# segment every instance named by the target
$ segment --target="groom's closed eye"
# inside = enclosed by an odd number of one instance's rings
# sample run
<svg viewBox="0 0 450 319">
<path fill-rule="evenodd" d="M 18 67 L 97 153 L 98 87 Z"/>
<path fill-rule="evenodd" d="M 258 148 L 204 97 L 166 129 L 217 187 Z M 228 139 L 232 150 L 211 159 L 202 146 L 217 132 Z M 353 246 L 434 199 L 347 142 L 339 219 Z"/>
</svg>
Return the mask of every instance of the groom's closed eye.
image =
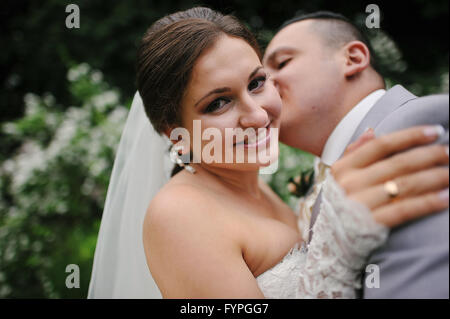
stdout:
<svg viewBox="0 0 450 319">
<path fill-rule="evenodd" d="M 283 67 L 291 60 L 293 56 L 299 53 L 297 49 L 289 46 L 283 46 L 276 49 L 270 53 L 268 53 L 266 60 L 265 58 L 265 63 L 274 69 L 278 69 L 279 66 Z"/>
<path fill-rule="evenodd" d="M 286 59 L 279 63 L 277 61 L 276 68 L 278 70 L 280 70 L 288 64 L 292 59 L 293 58 L 290 58 Z"/>
</svg>

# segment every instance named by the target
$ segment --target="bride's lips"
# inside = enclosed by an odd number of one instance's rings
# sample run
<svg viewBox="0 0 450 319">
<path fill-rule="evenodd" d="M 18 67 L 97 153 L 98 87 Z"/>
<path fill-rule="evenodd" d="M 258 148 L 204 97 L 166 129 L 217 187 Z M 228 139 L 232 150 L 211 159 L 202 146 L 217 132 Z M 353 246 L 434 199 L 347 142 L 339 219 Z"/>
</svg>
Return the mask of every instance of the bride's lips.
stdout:
<svg viewBox="0 0 450 319">
<path fill-rule="evenodd" d="M 251 148 L 255 148 L 262 147 L 262 146 L 267 144 L 270 140 L 270 128 L 269 126 L 266 130 L 266 135 L 262 140 L 258 140 L 255 142 L 251 144 L 244 144 L 244 148 L 246 149 Z"/>
<path fill-rule="evenodd" d="M 269 126 L 273 123 L 271 121 L 265 128 L 266 130 L 264 138 L 260 140 L 257 139 L 257 137 L 256 137 L 256 141 L 249 143 L 247 138 L 244 140 L 240 142 L 234 144 L 234 146 L 241 145 L 242 143 L 245 149 L 252 148 L 257 148 L 262 146 L 266 144 L 270 141 L 270 133 L 271 127 Z"/>
</svg>

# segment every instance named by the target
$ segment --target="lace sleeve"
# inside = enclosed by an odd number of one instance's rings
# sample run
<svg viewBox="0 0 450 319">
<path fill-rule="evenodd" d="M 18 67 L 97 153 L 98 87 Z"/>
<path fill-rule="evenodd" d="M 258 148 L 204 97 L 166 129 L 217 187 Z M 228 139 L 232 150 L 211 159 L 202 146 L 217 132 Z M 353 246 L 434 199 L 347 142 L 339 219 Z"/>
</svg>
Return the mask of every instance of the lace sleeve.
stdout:
<svg viewBox="0 0 450 319">
<path fill-rule="evenodd" d="M 348 199 L 343 190 L 328 172 L 323 188 L 322 199 L 319 215 L 313 227 L 314 236 L 305 250 L 306 255 L 299 268 L 299 288 L 297 292 L 297 298 L 356 298 L 355 290 L 361 287 L 360 275 L 370 253 L 386 241 L 388 234 L 388 228 L 376 222 L 372 217 L 371 211 L 365 206 L 357 202 Z"/>
</svg>

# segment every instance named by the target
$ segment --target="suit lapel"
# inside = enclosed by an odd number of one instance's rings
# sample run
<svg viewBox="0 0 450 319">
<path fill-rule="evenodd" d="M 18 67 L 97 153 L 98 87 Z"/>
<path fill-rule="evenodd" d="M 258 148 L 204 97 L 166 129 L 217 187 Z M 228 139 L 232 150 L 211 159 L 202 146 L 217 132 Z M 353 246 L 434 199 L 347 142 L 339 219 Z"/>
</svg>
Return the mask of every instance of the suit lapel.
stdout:
<svg viewBox="0 0 450 319">
<path fill-rule="evenodd" d="M 417 97 L 400 85 L 396 85 L 385 93 L 375 104 L 364 118 L 353 135 L 349 144 L 353 142 L 369 127 L 375 128 L 379 123 L 391 113 L 407 102 Z M 315 222 L 320 211 L 320 205 L 322 196 L 322 192 L 321 190 L 313 206 L 310 225 L 309 242 L 313 235 L 312 229 Z"/>
<path fill-rule="evenodd" d="M 313 231 L 312 229 L 314 225 L 320 211 L 320 206 L 322 199 L 322 191 L 321 189 L 312 208 L 312 210 L 310 222 L 309 234 L 308 245 L 311 240 L 313 235 Z"/>
<path fill-rule="evenodd" d="M 417 97 L 400 85 L 396 85 L 385 93 L 375 104 L 372 108 L 364 118 L 359 125 L 351 139 L 349 144 L 357 140 L 357 139 L 368 127 L 376 128 L 377 125 L 392 112 L 394 111 L 407 102 Z"/>
</svg>

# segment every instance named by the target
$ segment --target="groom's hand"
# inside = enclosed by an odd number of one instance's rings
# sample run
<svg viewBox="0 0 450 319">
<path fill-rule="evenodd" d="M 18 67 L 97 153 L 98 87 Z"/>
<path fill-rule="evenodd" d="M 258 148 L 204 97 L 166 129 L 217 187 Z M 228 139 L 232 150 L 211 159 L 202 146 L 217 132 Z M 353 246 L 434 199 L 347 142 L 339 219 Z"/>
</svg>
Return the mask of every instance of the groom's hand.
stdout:
<svg viewBox="0 0 450 319">
<path fill-rule="evenodd" d="M 351 153 L 352 152 L 358 148 L 363 145 L 367 142 L 375 138 L 376 137 L 374 132 L 373 128 L 369 128 L 354 142 L 349 145 L 348 146 L 345 151 L 343 155 L 344 156 Z"/>
<path fill-rule="evenodd" d="M 448 208 L 449 162 L 448 145 L 425 145 L 436 141 L 445 132 L 441 126 L 420 126 L 396 132 L 373 139 L 362 138 L 352 149 L 331 167 L 331 173 L 345 191 L 348 197 L 365 205 L 372 210 L 375 220 L 389 227 L 393 227 L 414 219 Z M 390 191 L 386 186 L 386 182 L 397 187 L 396 196 L 390 195 Z"/>
</svg>

